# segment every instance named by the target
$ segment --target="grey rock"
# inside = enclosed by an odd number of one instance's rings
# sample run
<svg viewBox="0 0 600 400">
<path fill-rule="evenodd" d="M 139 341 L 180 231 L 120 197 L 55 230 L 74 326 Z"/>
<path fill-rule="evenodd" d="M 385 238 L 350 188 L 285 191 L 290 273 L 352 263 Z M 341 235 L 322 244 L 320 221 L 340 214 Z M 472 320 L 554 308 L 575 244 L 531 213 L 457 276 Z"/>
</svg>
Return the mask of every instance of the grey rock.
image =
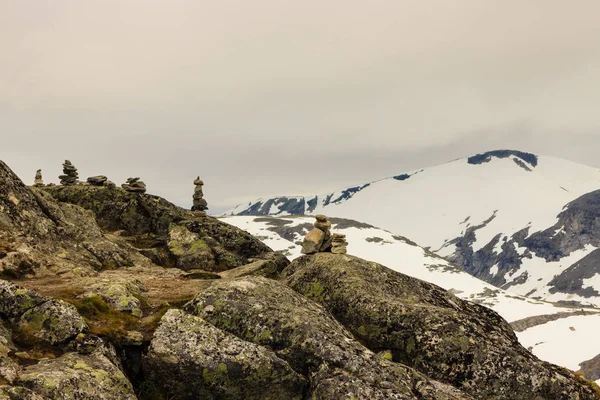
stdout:
<svg viewBox="0 0 600 400">
<path fill-rule="evenodd" d="M 120 369 L 104 356 L 98 354 L 86 355 L 74 353 L 68 353 L 58 358 L 41 361 L 37 364 L 26 368 L 19 378 L 19 384 L 52 400 L 136 400 L 132 386 Z"/>
<path fill-rule="evenodd" d="M 15 323 L 15 334 L 24 341 L 29 342 L 39 342 L 51 345 L 57 345 L 68 341 L 87 329 L 87 325 L 74 306 L 61 300 L 51 299 L 35 307 L 30 309 L 23 314 Z"/>
<path fill-rule="evenodd" d="M 185 398 L 187 393 L 194 393 L 195 398 L 252 399 L 286 399 L 301 398 L 301 394 L 307 384 L 306 379 L 291 368 L 288 363 L 277 357 L 275 353 L 266 348 L 240 339 L 216 328 L 201 318 L 173 309 L 164 315 L 151 343 L 148 353 L 144 360 L 144 368 L 151 381 L 159 382 L 169 394 Z"/>
</svg>

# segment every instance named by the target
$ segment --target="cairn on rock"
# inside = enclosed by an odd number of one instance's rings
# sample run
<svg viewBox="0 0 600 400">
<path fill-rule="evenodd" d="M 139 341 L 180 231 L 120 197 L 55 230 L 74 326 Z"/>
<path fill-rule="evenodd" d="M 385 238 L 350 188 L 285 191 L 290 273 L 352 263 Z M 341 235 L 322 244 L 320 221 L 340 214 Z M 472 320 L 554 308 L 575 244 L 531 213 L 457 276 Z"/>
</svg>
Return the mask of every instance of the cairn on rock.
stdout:
<svg viewBox="0 0 600 400">
<path fill-rule="evenodd" d="M 320 252 L 327 252 L 331 251 L 332 241 L 332 236 L 330 231 L 331 227 L 331 223 L 325 215 L 320 214 L 316 216 L 316 221 L 314 224 L 315 228 L 312 230 L 305 236 L 301 252 L 304 254 L 312 254 Z"/>
<path fill-rule="evenodd" d="M 347 252 L 347 246 L 348 244 L 346 240 L 346 235 L 344 234 L 334 233 L 332 237 L 332 243 L 331 252 L 335 254 L 346 254 Z"/>
<path fill-rule="evenodd" d="M 193 202 L 192 211 L 204 211 L 208 209 L 207 205 L 207 201 L 203 197 L 203 191 L 202 187 L 205 183 L 198 177 L 194 181 L 195 188 L 193 198 Z"/>
<path fill-rule="evenodd" d="M 60 182 L 62 185 L 67 186 L 75 185 L 78 180 L 78 174 L 77 169 L 69 160 L 65 160 L 63 164 L 63 171 L 64 175 L 59 175 Z"/>
<path fill-rule="evenodd" d="M 134 177 L 136 178 L 129 177 L 131 178 L 128 178 L 126 183 L 122 184 L 122 188 L 129 192 L 136 193 L 145 193 L 146 191 L 146 186 L 144 182 L 140 181 L 140 177 Z"/>
<path fill-rule="evenodd" d="M 43 187 L 44 185 L 43 179 L 42 176 L 42 170 L 40 169 L 39 168 L 36 172 L 35 178 L 34 181 L 34 186 L 37 187 Z"/>
<path fill-rule="evenodd" d="M 100 176 L 95 176 L 89 177 L 87 178 L 87 182 L 92 186 L 104 186 L 105 184 L 108 180 L 106 176 L 98 175 Z"/>
</svg>

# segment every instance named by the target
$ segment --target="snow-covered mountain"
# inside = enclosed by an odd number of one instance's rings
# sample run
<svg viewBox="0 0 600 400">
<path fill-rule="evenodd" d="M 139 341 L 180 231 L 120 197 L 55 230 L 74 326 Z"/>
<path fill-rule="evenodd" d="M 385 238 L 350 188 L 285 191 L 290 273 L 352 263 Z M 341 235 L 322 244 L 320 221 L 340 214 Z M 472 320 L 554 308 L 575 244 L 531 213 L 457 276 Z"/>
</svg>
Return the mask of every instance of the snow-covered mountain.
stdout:
<svg viewBox="0 0 600 400">
<path fill-rule="evenodd" d="M 438 285 L 464 299 L 484 305 L 495 310 L 513 325 L 522 344 L 532 350 L 538 357 L 574 370 L 580 370 L 579 364 L 591 359 L 600 353 L 600 342 L 594 339 L 600 322 L 600 309 L 590 308 L 583 311 L 522 296 L 497 288 L 466 273 L 456 265 L 403 237 L 367 224 L 340 218 L 331 218 L 333 232 L 345 234 L 349 243 L 348 253 L 380 263 L 400 272 Z M 222 218 L 223 221 L 248 231 L 275 250 L 280 251 L 292 259 L 299 257 L 303 237 L 313 226 L 314 218 L 293 216 L 281 217 L 230 216 Z M 588 373 L 594 378 L 595 369 Z"/>
<path fill-rule="evenodd" d="M 466 272 L 502 288 L 510 288 L 511 292 L 554 302 L 562 301 L 574 306 L 600 305 L 600 261 L 600 220 L 600 190 L 600 170 L 561 159 L 510 150 L 499 150 L 485 153 L 429 168 L 417 170 L 323 195 L 263 199 L 231 210 L 227 215 L 297 215 L 322 213 L 330 216 L 358 220 L 402 235 L 463 267 Z"/>
</svg>

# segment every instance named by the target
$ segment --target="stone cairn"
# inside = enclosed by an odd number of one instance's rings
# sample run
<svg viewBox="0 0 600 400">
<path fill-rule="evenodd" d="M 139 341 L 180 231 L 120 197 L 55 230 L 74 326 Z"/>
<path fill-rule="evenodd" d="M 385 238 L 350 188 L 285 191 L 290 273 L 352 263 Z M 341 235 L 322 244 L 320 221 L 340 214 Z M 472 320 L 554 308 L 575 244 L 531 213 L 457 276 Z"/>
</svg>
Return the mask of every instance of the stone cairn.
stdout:
<svg viewBox="0 0 600 400">
<path fill-rule="evenodd" d="M 44 185 L 43 179 L 42 176 L 42 170 L 40 169 L 39 168 L 36 172 L 35 178 L 34 181 L 34 186 L 37 187 L 43 187 Z"/>
<path fill-rule="evenodd" d="M 87 183 L 91 186 L 115 188 L 117 186 L 105 176 L 101 175 L 97 176 L 87 177 Z"/>
<path fill-rule="evenodd" d="M 65 160 L 63 164 L 63 175 L 58 176 L 62 185 L 67 186 L 75 185 L 78 181 L 78 174 L 77 169 L 69 160 Z"/>
<path fill-rule="evenodd" d="M 314 229 L 312 230 L 305 236 L 301 252 L 304 254 L 312 254 L 320 252 L 330 252 L 332 246 L 331 223 L 325 215 L 320 214 L 316 216 L 316 221 L 314 224 Z"/>
<path fill-rule="evenodd" d="M 346 235 L 337 233 L 334 233 L 332 237 L 332 243 L 331 252 L 335 254 L 346 254 L 347 252 L 347 246 L 348 244 L 346 240 Z"/>
<path fill-rule="evenodd" d="M 136 177 L 134 178 L 131 177 L 127 179 L 127 182 L 121 185 L 122 188 L 129 192 L 136 193 L 145 193 L 146 191 L 146 186 L 144 182 L 140 181 L 140 177 Z"/>
<path fill-rule="evenodd" d="M 193 198 L 193 202 L 192 211 L 204 211 L 208 209 L 207 205 L 207 201 L 203 197 L 203 191 L 202 187 L 205 183 L 198 177 L 194 181 L 195 188 Z"/>
</svg>

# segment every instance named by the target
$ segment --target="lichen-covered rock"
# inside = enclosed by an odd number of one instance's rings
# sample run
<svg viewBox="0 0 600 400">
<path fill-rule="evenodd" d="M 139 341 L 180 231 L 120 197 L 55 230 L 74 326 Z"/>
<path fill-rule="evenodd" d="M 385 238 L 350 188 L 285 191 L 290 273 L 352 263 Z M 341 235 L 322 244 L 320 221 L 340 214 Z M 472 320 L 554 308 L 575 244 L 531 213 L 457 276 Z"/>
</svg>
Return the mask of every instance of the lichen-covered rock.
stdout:
<svg viewBox="0 0 600 400">
<path fill-rule="evenodd" d="M 373 351 L 390 350 L 394 361 L 411 366 L 433 378 L 453 385 L 477 398 L 526 399 L 596 399 L 591 388 L 580 383 L 574 375 L 563 369 L 539 360 L 520 345 L 508 323 L 492 310 L 459 299 L 439 287 L 391 270 L 378 264 L 346 255 L 321 253 L 296 259 L 284 272 L 288 285 L 298 292 L 323 305 L 363 343 Z"/>
<path fill-rule="evenodd" d="M 191 232 L 184 226 L 175 224 L 171 224 L 169 230 L 169 236 L 168 247 L 172 254 L 177 258 L 176 267 L 185 270 L 200 269 L 210 271 L 215 270 L 215 255 L 209 246 L 197 233 Z"/>
<path fill-rule="evenodd" d="M 26 388 L 9 386 L 4 385 L 0 385 L 0 400 L 48 400 L 47 398 L 40 395 Z"/>
<path fill-rule="evenodd" d="M 261 346 L 241 340 L 234 336 L 216 328 L 201 318 L 173 309 L 164 315 L 151 343 L 148 353 L 144 360 L 144 367 L 147 378 L 161 386 L 167 393 L 178 398 L 251 399 L 301 399 L 304 388 L 307 383 L 305 378 L 293 370 L 286 362 L 279 358 L 271 351 Z"/>
<path fill-rule="evenodd" d="M 88 328 L 86 323 L 73 305 L 60 300 L 51 299 L 25 312 L 18 320 L 15 324 L 15 332 L 22 342 L 39 342 L 53 345 L 64 343 L 73 338 Z"/>
<path fill-rule="evenodd" d="M 116 311 L 123 311 L 128 312 L 137 317 L 142 317 L 142 305 L 140 299 L 145 288 L 141 282 L 137 281 L 124 281 L 103 279 L 86 287 L 86 292 L 83 297 L 100 296 L 109 307 Z"/>
<path fill-rule="evenodd" d="M 368 394 L 374 399 L 441 399 L 470 398 L 442 384 L 434 384 L 421 374 L 407 367 L 389 362 L 370 351 L 354 340 L 350 333 L 318 305 L 276 281 L 260 277 L 248 276 L 231 281 L 219 281 L 198 295 L 186 306 L 186 310 L 199 316 L 218 328 L 233 334 L 246 341 L 271 348 L 297 372 L 306 376 L 311 383 L 311 397 L 318 398 L 360 398 Z"/>
<path fill-rule="evenodd" d="M 33 291 L 26 289 L 4 280 L 0 280 L 0 316 L 11 318 L 20 316 L 29 310 L 39 305 L 48 300 L 48 299 Z"/>
<path fill-rule="evenodd" d="M 68 353 L 58 358 L 41 361 L 37 364 L 26 368 L 19 378 L 19 384 L 53 400 L 135 400 L 136 396 L 130 383 L 121 371 L 105 357 L 97 354 L 85 355 L 74 353 Z"/>
</svg>

